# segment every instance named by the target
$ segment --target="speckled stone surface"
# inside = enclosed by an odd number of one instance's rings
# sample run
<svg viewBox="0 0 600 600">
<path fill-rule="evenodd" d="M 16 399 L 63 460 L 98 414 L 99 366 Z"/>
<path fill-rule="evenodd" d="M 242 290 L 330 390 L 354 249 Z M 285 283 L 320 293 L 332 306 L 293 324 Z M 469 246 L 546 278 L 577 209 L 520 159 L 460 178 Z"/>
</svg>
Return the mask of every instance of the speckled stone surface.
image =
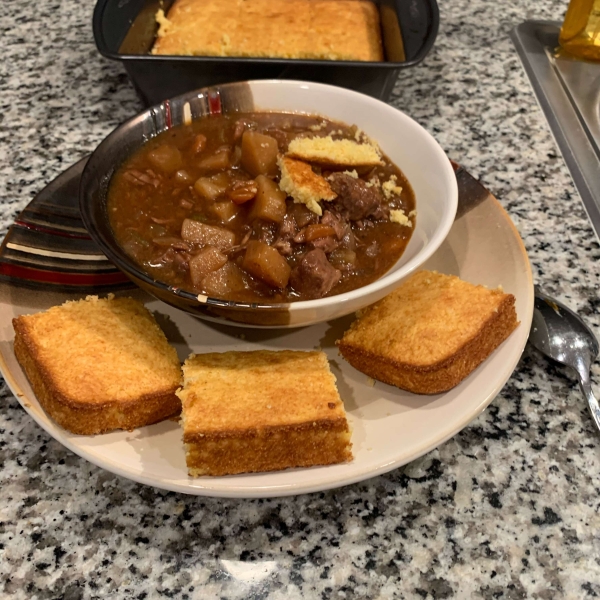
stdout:
<svg viewBox="0 0 600 600">
<path fill-rule="evenodd" d="M 514 375 L 484 414 L 443 446 L 402 469 L 343 489 L 293 498 L 264 500 L 225 500 L 190 497 L 144 487 L 97 468 L 56 443 L 29 418 L 3 383 L 0 391 L 0 596 L 20 598 L 245 598 L 485 598 L 592 598 L 600 596 L 600 436 L 591 422 L 572 375 L 527 348 Z M 507 208 L 524 239 L 538 283 L 582 313 L 600 334 L 598 243 L 507 35 L 513 26 L 528 18 L 563 19 L 565 0 L 493 2 L 486 0 L 441 0 L 441 30 L 434 50 L 422 65 L 401 75 L 391 100 L 432 132 L 449 154 L 481 178 Z M 19 210 L 63 169 L 91 151 L 110 130 L 142 107 L 121 67 L 98 56 L 91 32 L 92 0 L 23 0 L 4 3 L 0 31 L 0 229 L 3 234 Z M 600 368 L 596 364 L 593 375 L 600 383 Z"/>
</svg>

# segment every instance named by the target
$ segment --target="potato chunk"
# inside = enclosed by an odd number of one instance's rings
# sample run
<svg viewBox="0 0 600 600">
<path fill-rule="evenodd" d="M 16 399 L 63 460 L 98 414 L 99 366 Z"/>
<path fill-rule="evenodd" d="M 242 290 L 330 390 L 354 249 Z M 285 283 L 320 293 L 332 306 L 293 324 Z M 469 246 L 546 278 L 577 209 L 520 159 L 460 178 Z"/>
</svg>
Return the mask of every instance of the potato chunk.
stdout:
<svg viewBox="0 0 600 600">
<path fill-rule="evenodd" d="M 261 175 L 268 175 L 273 176 L 277 174 L 277 163 L 278 147 L 277 140 L 273 137 L 255 132 L 250 130 L 245 130 L 242 136 L 241 151 L 242 149 L 241 161 L 242 167 L 253 176 Z"/>
<path fill-rule="evenodd" d="M 264 220 L 278 223 L 283 221 L 286 211 L 286 194 L 280 190 L 277 184 L 267 177 L 263 175 L 259 175 L 256 179 L 257 192 L 250 211 L 249 216 L 250 220 L 259 218 Z"/>
<path fill-rule="evenodd" d="M 163 144 L 150 151 L 148 154 L 148 159 L 155 168 L 167 174 L 172 173 L 180 169 L 183 164 L 182 156 L 179 150 L 175 147 L 168 144 Z"/>
<path fill-rule="evenodd" d="M 231 221 L 238 213 L 240 209 L 239 206 L 230 200 L 220 200 L 211 205 L 207 208 L 207 212 L 212 216 L 217 218 L 224 223 Z"/>
<path fill-rule="evenodd" d="M 216 200 L 218 196 L 225 192 L 227 188 L 223 186 L 220 186 L 209 178 L 205 177 L 200 177 L 194 184 L 194 188 L 198 195 L 205 199 L 212 200 Z"/>
<path fill-rule="evenodd" d="M 208 225 L 201 222 L 190 219 L 185 219 L 182 224 L 181 237 L 188 242 L 203 246 L 214 246 L 220 250 L 226 250 L 232 247 L 235 243 L 235 235 L 233 232 L 221 227 Z"/>
<path fill-rule="evenodd" d="M 233 293 L 243 292 L 246 288 L 243 271 L 234 263 L 228 261 L 224 266 L 217 270 L 210 273 L 202 280 L 201 287 L 204 292 L 209 295 L 218 298 L 224 298 Z"/>
<path fill-rule="evenodd" d="M 242 264 L 242 268 L 251 274 L 260 279 L 269 285 L 276 288 L 285 288 L 289 280 L 291 269 L 284 257 L 274 248 L 260 241 L 249 241 L 247 248 Z"/>
<path fill-rule="evenodd" d="M 199 251 L 200 252 L 190 259 L 189 264 L 190 278 L 195 288 L 200 288 L 202 281 L 208 274 L 221 268 L 227 262 L 228 258 L 215 247 L 208 246 Z"/>
<path fill-rule="evenodd" d="M 224 152 L 219 152 L 207 157 L 198 162 L 198 167 L 203 170 L 210 171 L 222 171 L 230 167 L 230 152 L 226 151 L 222 151 Z"/>
</svg>

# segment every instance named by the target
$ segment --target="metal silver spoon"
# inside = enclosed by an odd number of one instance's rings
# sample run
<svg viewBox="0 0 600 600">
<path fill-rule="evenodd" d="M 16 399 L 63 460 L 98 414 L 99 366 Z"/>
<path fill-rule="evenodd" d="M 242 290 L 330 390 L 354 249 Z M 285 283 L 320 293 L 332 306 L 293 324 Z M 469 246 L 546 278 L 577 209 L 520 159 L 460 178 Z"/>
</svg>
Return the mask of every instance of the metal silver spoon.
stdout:
<svg viewBox="0 0 600 600">
<path fill-rule="evenodd" d="M 529 339 L 533 346 L 547 356 L 560 363 L 575 369 L 578 373 L 581 389 L 588 402 L 589 408 L 596 425 L 600 431 L 600 407 L 592 391 L 590 379 L 590 369 L 599 352 L 599 344 L 593 332 L 582 320 L 578 315 L 561 303 L 543 293 L 537 286 L 535 292 L 535 304 L 532 324 Z"/>
</svg>

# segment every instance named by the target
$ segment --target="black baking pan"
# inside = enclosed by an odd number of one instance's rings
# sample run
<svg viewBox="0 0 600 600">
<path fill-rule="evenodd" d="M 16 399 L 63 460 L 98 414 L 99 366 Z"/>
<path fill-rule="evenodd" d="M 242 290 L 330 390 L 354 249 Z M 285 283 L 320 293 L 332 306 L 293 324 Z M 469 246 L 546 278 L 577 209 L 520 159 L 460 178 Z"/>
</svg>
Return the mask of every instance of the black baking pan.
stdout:
<svg viewBox="0 0 600 600">
<path fill-rule="evenodd" d="M 438 30 L 439 14 L 436 0 L 376 0 L 380 13 L 385 61 L 377 62 L 186 56 L 156 56 L 150 54 L 158 27 L 154 17 L 158 9 L 163 8 L 166 14 L 174 0 L 98 0 L 94 12 L 93 27 L 96 44 L 102 55 L 122 62 L 138 93 L 146 105 L 152 105 L 191 90 L 215 84 L 243 80 L 276 78 L 314 81 L 347 87 L 384 100 L 388 99 L 400 69 L 411 67 L 422 61 L 433 45 Z"/>
</svg>

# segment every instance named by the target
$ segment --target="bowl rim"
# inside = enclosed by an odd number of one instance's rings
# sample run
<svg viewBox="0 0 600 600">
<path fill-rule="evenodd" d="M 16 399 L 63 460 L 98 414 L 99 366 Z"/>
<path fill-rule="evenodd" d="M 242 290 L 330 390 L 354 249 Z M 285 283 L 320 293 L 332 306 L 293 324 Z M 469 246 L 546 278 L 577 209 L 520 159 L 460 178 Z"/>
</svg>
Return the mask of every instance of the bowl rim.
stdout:
<svg viewBox="0 0 600 600">
<path fill-rule="evenodd" d="M 454 221 L 458 204 L 458 187 L 453 167 L 448 157 L 437 141 L 426 129 L 404 112 L 378 99 L 350 89 L 328 84 L 300 80 L 262 79 L 233 82 L 204 87 L 193 90 L 146 108 L 119 125 L 104 138 L 90 156 L 82 173 L 79 191 L 79 204 L 82 220 L 89 234 L 107 256 L 119 269 L 153 287 L 159 287 L 164 291 L 199 305 L 240 310 L 248 309 L 273 312 L 285 310 L 295 312 L 317 307 L 326 307 L 351 301 L 361 296 L 376 293 L 393 282 L 399 282 L 420 267 L 439 247 L 447 236 Z M 248 302 L 221 299 L 191 292 L 168 284 L 152 277 L 132 262 L 131 263 L 118 254 L 93 225 L 89 204 L 86 200 L 85 187 L 86 173 L 92 172 L 94 159 L 108 142 L 122 130 L 157 110 L 161 110 L 167 103 L 195 98 L 202 94 L 207 95 L 209 91 L 238 86 L 249 86 L 251 90 L 257 87 L 269 87 L 275 85 L 298 89 L 315 88 L 326 92 L 358 97 L 373 108 L 399 114 L 410 121 L 427 141 L 433 152 L 442 158 L 445 182 L 448 186 L 450 205 L 448 215 L 438 226 L 424 248 L 398 270 L 387 273 L 367 285 L 339 294 L 316 299 L 274 303 Z M 325 118 L 335 118 L 328 115 L 318 113 Z M 302 115 L 302 109 L 292 111 Z M 115 246 L 120 246 L 113 240 Z"/>
</svg>

